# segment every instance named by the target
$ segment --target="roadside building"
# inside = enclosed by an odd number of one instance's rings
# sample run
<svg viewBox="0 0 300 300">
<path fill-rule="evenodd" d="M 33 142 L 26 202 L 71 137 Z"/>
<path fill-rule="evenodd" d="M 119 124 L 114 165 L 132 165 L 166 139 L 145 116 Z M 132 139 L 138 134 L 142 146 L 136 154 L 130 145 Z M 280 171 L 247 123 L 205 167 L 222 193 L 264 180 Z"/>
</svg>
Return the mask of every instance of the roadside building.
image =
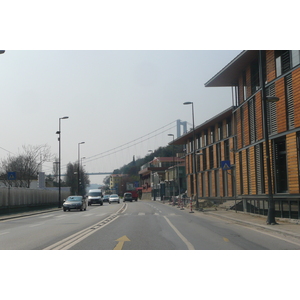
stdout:
<svg viewBox="0 0 300 300">
<path fill-rule="evenodd" d="M 196 172 L 194 171 L 193 166 L 194 140 L 193 138 L 194 134 L 192 130 L 174 141 L 174 145 L 185 145 L 185 149 L 186 153 L 185 158 L 186 170 L 187 192 L 187 197 L 195 197 L 197 189 L 198 193 L 198 198 L 203 199 L 208 199 L 212 201 L 228 200 L 234 198 L 234 183 L 231 172 L 226 170 L 221 170 L 221 161 L 229 160 L 234 164 L 234 155 L 231 149 L 233 149 L 235 140 L 234 136 L 232 115 L 235 108 L 231 107 L 216 116 L 195 127 L 196 149 L 195 160 L 196 158 Z"/>
<path fill-rule="evenodd" d="M 121 195 L 124 191 L 126 188 L 125 183 L 126 185 L 125 179 L 129 176 L 126 174 L 111 174 L 109 180 L 109 187 L 111 191 L 111 193 L 115 193 Z"/>
<path fill-rule="evenodd" d="M 165 177 L 166 173 L 165 171 L 169 168 L 183 161 L 182 159 L 175 157 L 155 157 L 153 160 L 147 163 L 142 166 L 139 172 L 140 178 L 140 184 L 142 188 L 142 199 L 156 199 L 156 197 L 161 197 L 165 195 L 164 188 L 161 188 L 160 185 L 165 183 Z"/>
<path fill-rule="evenodd" d="M 219 121 L 217 116 L 211 119 L 209 126 L 202 124 L 195 129 L 197 134 L 197 150 L 201 155 L 197 156 L 197 167 L 195 179 L 192 167 L 193 135 L 191 131 L 173 142 L 176 143 L 187 143 L 187 154 L 186 158 L 188 189 L 189 195 L 195 195 L 197 185 L 199 197 L 210 199 L 226 200 L 238 198 L 239 202 L 238 208 L 245 211 L 266 215 L 268 207 L 268 183 L 271 182 L 273 199 L 275 203 L 275 217 L 300 218 L 300 187 L 299 183 L 300 153 L 300 54 L 299 50 L 274 50 L 260 51 L 253 50 L 242 52 L 204 85 L 208 87 L 232 87 L 232 107 L 229 112 L 231 115 L 227 117 L 225 112 L 220 114 L 226 117 Z M 266 115 L 263 110 L 262 93 L 259 57 L 260 52 L 262 56 L 262 77 L 267 97 L 277 97 L 280 101 L 267 103 Z M 271 176 L 268 176 L 267 169 L 266 136 L 269 140 Z M 223 170 L 219 162 L 223 160 L 229 160 L 231 165 L 230 170 Z M 265 118 L 268 130 L 268 137 L 264 133 L 264 120 Z M 223 140 L 218 140 L 218 133 L 223 129 Z M 219 122 L 223 124 L 222 128 L 218 126 Z"/>
</svg>

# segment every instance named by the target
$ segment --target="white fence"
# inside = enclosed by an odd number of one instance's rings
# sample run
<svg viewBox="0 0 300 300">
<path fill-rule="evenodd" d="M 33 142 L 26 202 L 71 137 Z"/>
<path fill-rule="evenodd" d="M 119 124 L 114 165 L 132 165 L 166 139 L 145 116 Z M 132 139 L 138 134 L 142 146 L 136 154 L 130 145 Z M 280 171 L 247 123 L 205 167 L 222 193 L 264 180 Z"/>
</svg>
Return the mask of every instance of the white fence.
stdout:
<svg viewBox="0 0 300 300">
<path fill-rule="evenodd" d="M 54 205 L 58 203 L 58 190 L 37 189 L 19 188 L 0 188 L 0 208 L 15 207 L 33 206 Z M 62 200 L 69 196 L 70 193 L 66 191 L 61 191 L 61 200 Z"/>
</svg>

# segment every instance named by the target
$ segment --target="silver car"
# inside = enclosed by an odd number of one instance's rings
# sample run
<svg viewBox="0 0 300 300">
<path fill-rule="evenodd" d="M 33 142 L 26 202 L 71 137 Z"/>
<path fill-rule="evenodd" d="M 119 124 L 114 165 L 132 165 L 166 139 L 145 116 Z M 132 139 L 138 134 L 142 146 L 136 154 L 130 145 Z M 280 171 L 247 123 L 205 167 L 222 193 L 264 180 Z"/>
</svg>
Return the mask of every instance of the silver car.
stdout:
<svg viewBox="0 0 300 300">
<path fill-rule="evenodd" d="M 113 194 L 109 196 L 109 204 L 112 204 L 110 203 L 115 202 L 120 203 L 120 199 L 118 195 L 117 194 Z"/>
<path fill-rule="evenodd" d="M 69 211 L 72 209 L 80 209 L 80 211 L 85 210 L 86 210 L 87 206 L 86 199 L 81 196 L 69 196 L 63 203 L 63 211 L 69 210 L 67 211 Z"/>
</svg>

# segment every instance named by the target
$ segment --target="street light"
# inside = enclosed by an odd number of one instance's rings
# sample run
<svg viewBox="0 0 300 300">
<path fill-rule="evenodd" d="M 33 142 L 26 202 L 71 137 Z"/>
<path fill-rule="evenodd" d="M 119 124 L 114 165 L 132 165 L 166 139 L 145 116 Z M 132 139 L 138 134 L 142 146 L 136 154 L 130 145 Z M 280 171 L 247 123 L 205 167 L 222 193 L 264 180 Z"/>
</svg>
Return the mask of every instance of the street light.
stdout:
<svg viewBox="0 0 300 300">
<path fill-rule="evenodd" d="M 80 189 L 79 191 L 80 183 L 80 145 L 85 143 L 86 142 L 81 142 L 79 143 L 78 144 L 78 173 L 77 171 L 78 175 L 77 173 L 78 177 L 78 192 L 77 192 L 79 196 Z"/>
<path fill-rule="evenodd" d="M 194 107 L 193 102 L 185 102 L 182 104 L 187 105 L 192 105 L 192 112 L 193 130 L 193 145 L 194 143 L 193 150 L 193 174 L 194 178 L 192 179 L 196 179 L 195 183 L 196 193 L 196 206 L 197 210 L 199 208 L 198 197 L 198 183 L 196 169 L 196 142 L 195 133 L 194 116 Z"/>
<path fill-rule="evenodd" d="M 59 179 L 58 177 L 59 185 L 59 191 L 58 204 L 58 208 L 61 208 L 61 120 L 63 119 L 67 119 L 70 117 L 66 116 L 65 117 L 59 118 L 59 131 L 58 131 L 55 133 L 59 135 L 58 139 L 59 143 L 59 160 L 58 164 L 59 172 Z"/>
<path fill-rule="evenodd" d="M 173 160 L 173 195 L 175 198 L 175 177 L 174 173 L 175 167 L 174 152 L 174 134 L 168 134 L 168 136 L 172 136 L 173 138 L 172 152 Z"/>
<path fill-rule="evenodd" d="M 277 224 L 275 218 L 275 206 L 273 198 L 273 191 L 271 173 L 271 166 L 270 155 L 271 155 L 269 147 L 269 137 L 267 117 L 267 102 L 276 102 L 280 99 L 278 97 L 266 96 L 265 81 L 263 75 L 262 52 L 260 49 L 259 54 L 259 73 L 261 89 L 262 100 L 263 108 L 263 121 L 266 155 L 267 179 L 268 181 L 268 214 L 266 223 L 270 225 Z"/>
</svg>

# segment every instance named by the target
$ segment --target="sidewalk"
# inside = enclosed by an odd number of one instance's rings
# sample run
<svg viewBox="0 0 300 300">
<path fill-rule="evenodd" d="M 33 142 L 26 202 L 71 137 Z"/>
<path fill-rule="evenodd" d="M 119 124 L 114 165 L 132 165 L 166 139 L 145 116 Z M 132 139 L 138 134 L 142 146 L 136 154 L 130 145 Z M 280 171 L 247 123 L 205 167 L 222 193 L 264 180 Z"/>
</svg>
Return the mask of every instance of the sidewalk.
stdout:
<svg viewBox="0 0 300 300">
<path fill-rule="evenodd" d="M 296 238 L 300 238 L 300 219 L 284 219 L 276 218 L 277 225 L 266 225 L 267 216 L 258 215 L 247 213 L 242 212 L 233 210 L 229 210 L 223 207 L 218 207 L 216 208 L 204 208 L 203 211 L 198 211 L 193 209 L 194 214 L 200 215 L 201 214 L 210 215 L 224 219 L 230 220 L 239 223 L 248 225 L 283 234 L 283 235 L 292 237 Z M 190 206 L 188 205 L 184 207 L 185 212 L 190 212 Z M 173 208 L 178 209 L 176 204 Z M 166 205 L 168 205 L 166 201 Z"/>
</svg>

